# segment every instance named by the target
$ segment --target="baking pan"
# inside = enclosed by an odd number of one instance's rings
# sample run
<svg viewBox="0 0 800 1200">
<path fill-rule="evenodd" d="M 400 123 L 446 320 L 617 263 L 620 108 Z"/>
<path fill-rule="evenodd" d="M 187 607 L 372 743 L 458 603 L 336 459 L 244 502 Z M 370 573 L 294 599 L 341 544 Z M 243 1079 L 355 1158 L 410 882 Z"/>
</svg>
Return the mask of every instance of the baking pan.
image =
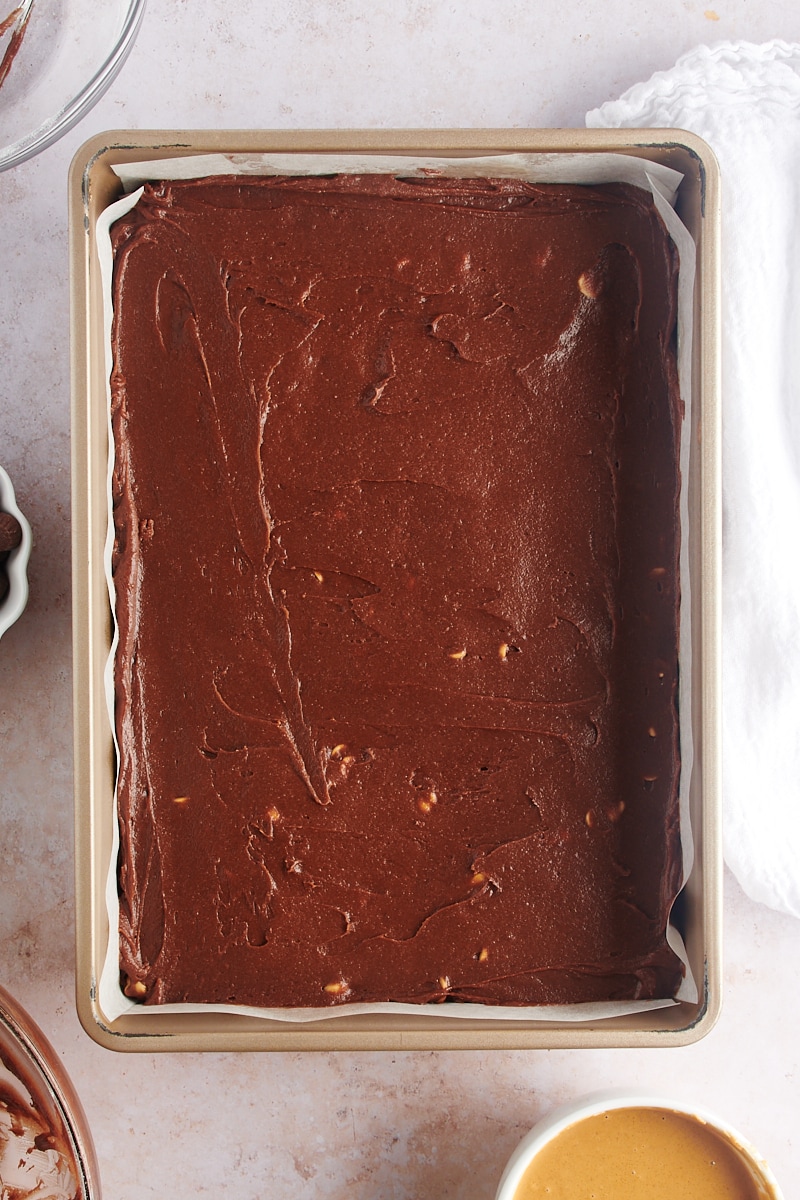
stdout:
<svg viewBox="0 0 800 1200">
<path fill-rule="evenodd" d="M 719 1013 L 721 965 L 721 842 L 719 782 L 719 556 L 720 552 L 719 459 L 719 176 L 713 152 L 696 136 L 676 130 L 515 130 L 359 131 L 116 131 L 94 136 L 77 152 L 69 177 L 71 285 L 74 712 L 77 924 L 77 1009 L 84 1028 L 99 1044 L 121 1051 L 488 1049 L 675 1046 L 695 1042 L 711 1029 Z M 113 165 L 202 153 L 354 153 L 450 157 L 522 153 L 624 153 L 665 164 L 684 174 L 676 208 L 698 247 L 694 309 L 688 550 L 691 587 L 691 675 L 694 758 L 689 799 L 694 843 L 694 866 L 677 906 L 689 962 L 698 986 L 698 1000 L 647 1012 L 579 1023 L 486 1019 L 476 1005 L 475 1017 L 461 1018 L 425 1014 L 344 1015 L 298 1024 L 224 1013 L 131 1013 L 112 1020 L 101 1009 L 97 987 L 109 939 L 105 892 L 113 835 L 115 758 L 104 685 L 112 628 L 103 554 L 107 530 L 108 434 L 100 273 L 94 227 L 99 213 L 123 192 Z"/>
</svg>

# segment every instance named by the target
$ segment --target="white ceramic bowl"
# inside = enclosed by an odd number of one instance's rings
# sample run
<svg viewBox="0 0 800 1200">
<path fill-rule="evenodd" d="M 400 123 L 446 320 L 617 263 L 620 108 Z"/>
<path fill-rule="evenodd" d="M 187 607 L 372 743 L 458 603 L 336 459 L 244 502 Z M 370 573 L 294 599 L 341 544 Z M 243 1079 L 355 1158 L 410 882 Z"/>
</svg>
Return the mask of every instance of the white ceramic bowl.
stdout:
<svg viewBox="0 0 800 1200">
<path fill-rule="evenodd" d="M 0 90 L 0 171 L 20 163 L 52 144 L 80 120 L 104 94 L 128 55 L 142 19 L 146 0 L 34 0 L 21 42 Z M 16 0 L 0 1 L 0 20 L 15 6 Z M 5 37 L 0 47 L 0 58 L 8 44 Z"/>
<path fill-rule="evenodd" d="M 537 1155 L 558 1136 L 578 1122 L 616 1109 L 629 1108 L 654 1108 L 694 1117 L 707 1125 L 738 1151 L 741 1158 L 751 1170 L 757 1194 L 765 1200 L 784 1200 L 783 1193 L 765 1161 L 753 1146 L 725 1121 L 700 1106 L 684 1104 L 663 1096 L 627 1091 L 608 1091 L 594 1094 L 554 1110 L 539 1122 L 522 1140 L 512 1155 L 501 1178 L 496 1194 L 496 1200 L 513 1200 L 525 1173 Z"/>
<path fill-rule="evenodd" d="M 2 568 L 7 573 L 9 586 L 6 596 L 0 603 L 0 638 L 19 617 L 27 604 L 28 594 L 27 568 L 30 555 L 32 540 L 31 529 L 26 519 L 17 506 L 13 486 L 7 472 L 0 465 L 0 511 L 12 514 L 19 522 L 22 532 L 21 544 L 10 552 L 6 561 Z"/>
</svg>

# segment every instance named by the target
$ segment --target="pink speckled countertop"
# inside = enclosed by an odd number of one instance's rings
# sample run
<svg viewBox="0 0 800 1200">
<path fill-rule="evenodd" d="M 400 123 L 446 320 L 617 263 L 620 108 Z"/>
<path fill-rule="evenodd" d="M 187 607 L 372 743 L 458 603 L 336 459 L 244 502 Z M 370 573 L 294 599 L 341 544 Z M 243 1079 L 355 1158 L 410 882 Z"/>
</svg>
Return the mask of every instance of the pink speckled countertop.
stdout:
<svg viewBox="0 0 800 1200">
<path fill-rule="evenodd" d="M 800 922 L 750 902 L 729 876 L 725 893 L 725 991 L 722 1018 L 703 1042 L 681 1050 L 240 1055 L 115 1055 L 96 1046 L 78 1026 L 73 997 L 73 918 L 69 486 L 69 344 L 66 172 L 74 151 L 92 132 L 123 127 L 356 127 L 583 126 L 584 113 L 673 61 L 698 42 L 731 38 L 800 40 L 800 9 L 793 0 L 713 0 L 714 10 L 686 0 L 607 1 L 386 0 L 242 0 L 223 6 L 204 0 L 151 0 L 133 53 L 104 99 L 69 135 L 36 159 L 0 176 L 0 454 L 35 533 L 29 608 L 0 644 L 0 981 L 26 1006 L 61 1054 L 85 1105 L 96 1143 L 106 1200 L 225 1195 L 230 1200 L 251 1200 L 273 1194 L 318 1200 L 491 1200 L 507 1156 L 530 1126 L 553 1105 L 598 1088 L 634 1085 L 703 1104 L 739 1127 L 767 1156 L 788 1197 L 800 1193 L 800 1155 L 795 1124 L 800 1102 L 800 1034 L 794 1017 Z"/>
</svg>

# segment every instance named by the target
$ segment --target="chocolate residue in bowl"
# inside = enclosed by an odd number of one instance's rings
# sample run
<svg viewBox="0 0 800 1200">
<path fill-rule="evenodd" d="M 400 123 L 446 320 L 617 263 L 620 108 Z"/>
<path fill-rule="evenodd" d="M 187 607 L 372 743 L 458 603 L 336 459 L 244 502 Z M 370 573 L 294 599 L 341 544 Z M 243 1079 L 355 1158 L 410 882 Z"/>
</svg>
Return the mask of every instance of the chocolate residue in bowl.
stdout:
<svg viewBox="0 0 800 1200">
<path fill-rule="evenodd" d="M 5 564 L 9 552 L 20 545 L 22 538 L 22 531 L 19 521 L 10 513 L 0 512 L 0 603 L 4 600 L 9 587 Z"/>
</svg>

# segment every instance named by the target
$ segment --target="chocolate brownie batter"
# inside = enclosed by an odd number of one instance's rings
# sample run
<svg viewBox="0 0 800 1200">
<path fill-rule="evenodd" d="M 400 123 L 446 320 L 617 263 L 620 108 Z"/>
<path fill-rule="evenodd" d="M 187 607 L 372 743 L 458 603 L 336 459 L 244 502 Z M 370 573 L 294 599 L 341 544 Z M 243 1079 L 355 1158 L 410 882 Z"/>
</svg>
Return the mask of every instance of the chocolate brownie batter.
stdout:
<svg viewBox="0 0 800 1200">
<path fill-rule="evenodd" d="M 15 548 L 20 544 L 22 537 L 22 531 L 18 520 L 12 514 L 0 511 L 0 552 L 8 552 Z"/>
<path fill-rule="evenodd" d="M 683 970 L 664 940 L 670 904 L 680 884 L 677 715 L 679 402 L 673 357 L 677 255 L 646 193 L 627 187 L 536 186 L 513 180 L 346 177 L 214 179 L 149 186 L 134 211 L 115 225 L 113 414 L 116 614 L 120 631 L 115 680 L 119 763 L 121 972 L 126 993 L 145 1002 L 210 1001 L 270 1006 L 329 1006 L 351 1001 L 465 1001 L 509 1005 L 673 996 Z"/>
<path fill-rule="evenodd" d="M 17 519 L 11 514 L 0 511 L 0 603 L 4 600 L 9 590 L 9 586 L 6 563 L 10 552 L 20 544 L 22 537 L 21 527 Z"/>
</svg>

